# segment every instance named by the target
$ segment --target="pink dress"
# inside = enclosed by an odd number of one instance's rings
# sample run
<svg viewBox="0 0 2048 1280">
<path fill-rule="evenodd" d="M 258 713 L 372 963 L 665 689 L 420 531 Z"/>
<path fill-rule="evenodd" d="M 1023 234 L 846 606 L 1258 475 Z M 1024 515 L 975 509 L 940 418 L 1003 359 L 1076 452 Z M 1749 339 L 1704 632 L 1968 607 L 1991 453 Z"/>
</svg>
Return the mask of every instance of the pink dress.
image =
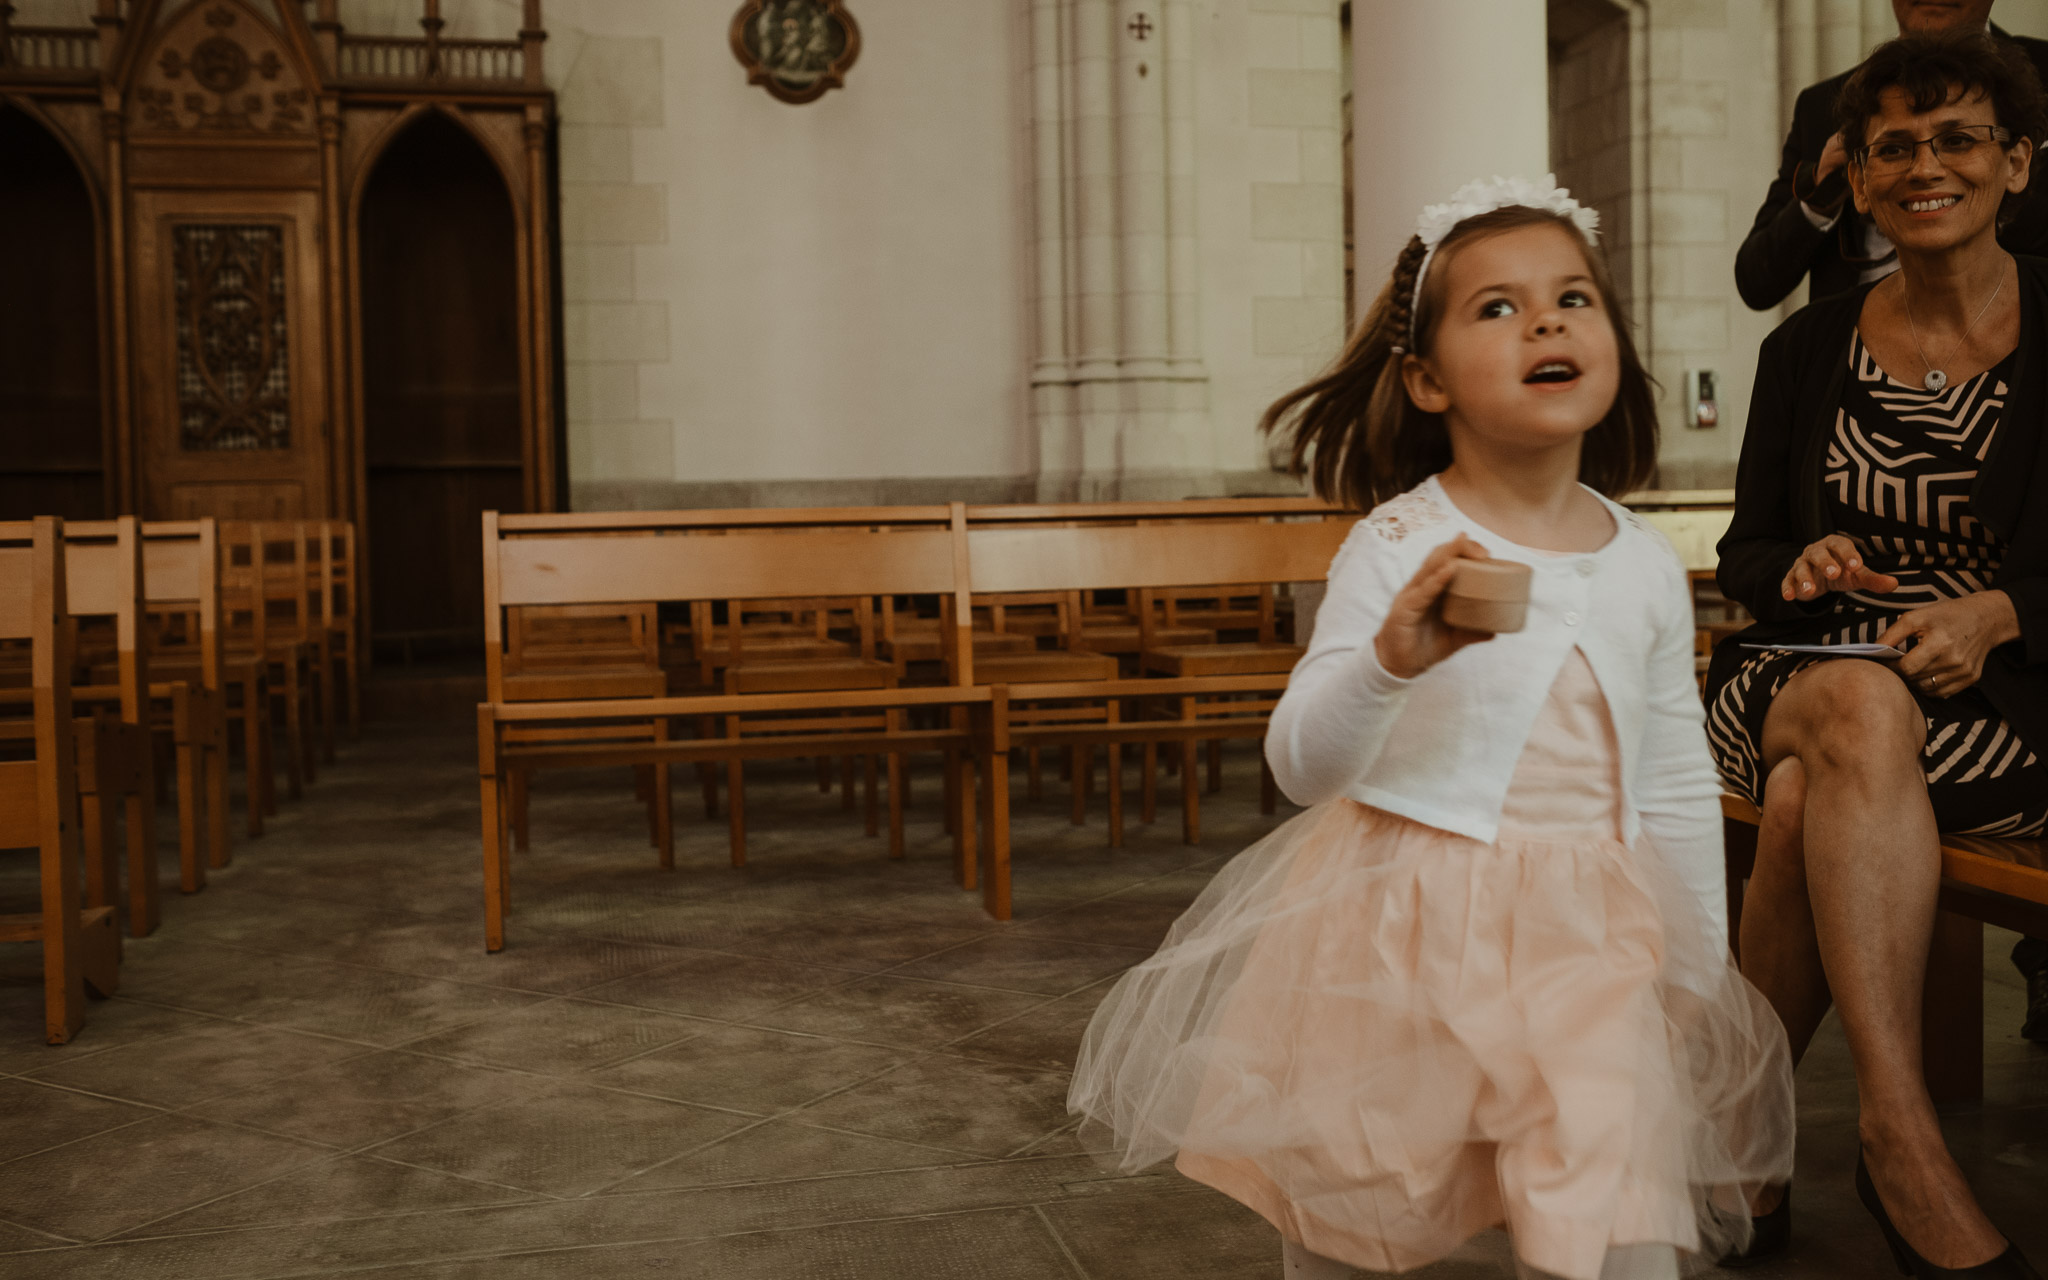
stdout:
<svg viewBox="0 0 2048 1280">
<path fill-rule="evenodd" d="M 1122 978 L 1093 1017 L 1077 1067 L 1069 1106 L 1113 1133 L 1122 1168 L 1139 1169 L 1175 1153 L 1181 1172 L 1230 1194 L 1315 1253 L 1373 1271 L 1405 1271 L 1439 1260 L 1481 1230 L 1506 1225 L 1523 1263 L 1572 1280 L 1596 1280 L 1608 1247 L 1660 1242 L 1712 1256 L 1748 1238 L 1747 1191 L 1790 1175 L 1792 1123 L 1790 1062 L 1776 1015 L 1735 970 L 1702 910 L 1667 868 L 1621 842 L 1619 752 L 1605 700 L 1583 655 L 1572 651 L 1517 765 L 1495 844 L 1447 833 L 1347 800 L 1311 808 L 1230 862 L 1175 927 L 1158 953 Z"/>
</svg>

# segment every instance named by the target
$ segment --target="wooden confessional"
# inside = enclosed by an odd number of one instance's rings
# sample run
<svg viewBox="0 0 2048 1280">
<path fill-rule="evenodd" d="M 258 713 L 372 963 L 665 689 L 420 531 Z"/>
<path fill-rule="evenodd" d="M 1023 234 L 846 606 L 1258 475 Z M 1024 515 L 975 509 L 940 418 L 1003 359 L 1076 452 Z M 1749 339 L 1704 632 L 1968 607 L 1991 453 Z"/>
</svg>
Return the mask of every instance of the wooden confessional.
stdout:
<svg viewBox="0 0 2048 1280">
<path fill-rule="evenodd" d="M 422 0 L 421 37 L 356 36 L 338 22 L 338 0 L 99 0 L 93 28 L 22 27 L 0 0 L 0 520 L 33 515 L 353 519 L 362 532 L 366 618 L 373 638 L 476 644 L 482 602 L 476 536 L 481 510 L 554 510 L 562 493 L 551 143 L 555 104 L 543 80 L 540 0 L 526 0 L 518 40 L 444 38 L 438 0 Z"/>
</svg>

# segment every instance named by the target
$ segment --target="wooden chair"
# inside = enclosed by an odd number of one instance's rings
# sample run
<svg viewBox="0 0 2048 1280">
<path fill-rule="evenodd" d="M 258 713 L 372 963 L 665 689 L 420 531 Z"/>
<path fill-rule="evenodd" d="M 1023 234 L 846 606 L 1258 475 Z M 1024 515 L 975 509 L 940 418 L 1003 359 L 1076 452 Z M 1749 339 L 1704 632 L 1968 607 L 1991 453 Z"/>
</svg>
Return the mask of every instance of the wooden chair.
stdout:
<svg viewBox="0 0 2048 1280">
<path fill-rule="evenodd" d="M 273 544 L 295 545 L 293 539 L 260 522 L 222 521 L 218 527 L 222 554 L 221 601 L 230 658 L 253 659 L 260 664 L 268 697 L 264 723 L 272 724 L 281 717 L 284 731 L 287 794 L 296 800 L 316 777 L 317 766 L 312 748 L 316 712 L 312 689 L 313 661 L 304 638 L 286 627 L 274 636 L 271 605 L 286 575 L 272 575 L 269 565 Z M 274 802 L 265 806 L 274 813 Z"/>
<path fill-rule="evenodd" d="M 1279 637 L 1274 585 L 1268 582 L 1236 597 L 1240 610 L 1232 612 L 1230 589 L 1219 587 L 1140 589 L 1141 620 L 1150 623 L 1157 602 L 1160 615 L 1171 625 L 1183 600 L 1195 600 L 1208 616 L 1235 623 L 1248 622 L 1253 639 L 1189 644 L 1154 640 L 1160 633 L 1147 628 L 1139 660 L 1144 672 L 1173 678 L 1291 673 L 1306 649 Z M 1165 718 L 1192 720 L 1207 716 L 1227 718 L 1248 713 L 1268 716 L 1278 699 L 1247 695 L 1257 706 L 1221 706 L 1197 696 L 1183 695 Z M 1182 739 L 1180 757 L 1184 838 L 1191 844 L 1199 841 L 1199 789 L 1194 778 L 1197 744 L 1193 739 Z M 1154 821 L 1156 801 L 1156 744 L 1145 744 L 1141 817 L 1147 823 Z M 1208 790 L 1221 790 L 1222 738 L 1209 739 Z M 1277 805 L 1277 785 L 1261 758 L 1261 812 L 1272 813 Z"/>
<path fill-rule="evenodd" d="M 45 517 L 0 525 L 0 639 L 26 640 L 30 656 L 34 735 L 32 758 L 0 762 L 0 848 L 35 848 L 39 856 L 39 912 L 0 917 L 0 941 L 33 941 L 42 944 L 46 1037 L 51 1044 L 66 1044 L 85 1024 L 85 990 L 110 996 L 117 986 L 120 941 L 112 906 L 83 907 L 80 900 L 76 763 L 73 710 L 70 697 L 72 659 L 66 634 L 68 615 L 61 520 Z"/>
<path fill-rule="evenodd" d="M 1057 527 L 1019 523 L 967 529 L 970 581 L 976 590 L 1009 591 L 1114 588 L 1136 591 L 1193 586 L 1232 587 L 1321 580 L 1352 522 L 1328 518 L 1292 523 L 1251 523 L 1219 520 L 1196 524 Z M 1010 912 L 1008 752 L 1015 746 L 1101 744 L 1109 749 L 1113 781 L 1122 745 L 1232 737 L 1263 738 L 1268 708 L 1287 683 L 1287 672 L 1243 675 L 1163 677 L 1131 680 L 1004 685 L 992 688 L 987 734 L 977 746 L 984 781 L 982 882 L 986 907 L 999 920 Z M 1176 698 L 1179 716 L 1138 719 L 1118 714 L 1084 722 L 1053 723 L 1019 720 L 1011 705 L 1127 700 Z M 1115 780 L 1111 796 L 1113 840 L 1122 810 Z M 1199 838 L 1192 804 L 1187 806 L 1185 836 Z M 1259 695 L 1248 702 L 1222 695 Z"/>
<path fill-rule="evenodd" d="M 223 868 L 230 862 L 228 752 L 230 720 L 241 725 L 249 837 L 260 836 L 266 799 L 272 793 L 265 664 L 252 656 L 229 658 L 222 639 L 219 539 L 215 520 L 143 523 L 145 605 L 149 620 L 149 689 L 156 732 L 169 735 L 176 761 L 182 890 L 193 893 L 204 886 L 207 867 Z M 206 853 L 200 856 L 202 820 Z"/>
<path fill-rule="evenodd" d="M 499 679 L 487 690 L 495 701 L 514 703 L 662 697 L 668 681 L 661 664 L 655 606 L 649 603 L 589 605 L 525 606 L 507 609 L 507 643 Z M 667 737 L 668 723 L 659 717 L 640 722 L 508 729 L 508 742 L 576 741 L 585 743 L 659 741 Z M 661 764 L 635 767 L 637 792 L 648 808 L 649 837 L 665 868 L 673 866 L 673 835 L 668 766 Z M 510 820 L 515 847 L 524 850 L 530 845 L 529 796 L 533 770 L 521 767 L 508 774 Z"/>
<path fill-rule="evenodd" d="M 897 664 L 878 658 L 872 597 L 733 600 L 726 601 L 727 656 L 723 671 L 725 694 L 784 694 L 894 689 L 898 682 Z M 893 733 L 901 727 L 900 710 L 887 707 L 877 710 L 790 713 L 753 719 L 737 714 L 725 717 L 725 736 L 732 739 L 761 734 L 872 732 Z M 727 763 L 729 839 L 733 866 L 744 866 L 746 837 L 744 759 L 735 755 Z M 902 784 L 905 760 L 900 752 L 886 753 L 890 857 L 904 856 Z M 876 754 L 863 754 L 866 835 L 878 834 Z M 757 635 L 749 613 L 806 618 L 809 632 Z M 854 756 L 844 755 L 842 778 L 842 799 L 848 811 L 855 807 Z M 831 639 L 834 615 L 844 615 L 855 637 L 851 643 Z M 830 756 L 819 756 L 820 791 L 830 791 Z M 810 646 L 821 640 L 851 651 L 842 654 Z"/>
<path fill-rule="evenodd" d="M 1981 1101 L 1983 1084 L 1983 925 L 1988 923 L 2040 938 L 2048 938 L 2048 841 L 1942 836 L 1939 912 L 1930 949 L 1922 1014 L 1923 1069 L 1931 1097 L 1937 1102 Z M 1731 942 L 1738 939 L 1745 887 L 1755 864 L 1760 813 L 1746 798 L 1722 795 Z"/>
<path fill-rule="evenodd" d="M 361 709 L 357 552 L 355 528 L 350 521 L 329 520 L 316 523 L 322 550 L 317 566 L 322 582 L 320 620 L 327 634 L 331 666 L 329 674 L 346 693 L 346 712 L 349 736 L 353 739 L 360 735 Z"/>
<path fill-rule="evenodd" d="M 773 513 L 623 513 L 562 516 L 483 516 L 487 655 L 493 690 L 502 686 L 506 611 L 514 607 L 638 601 L 703 601 L 936 594 L 956 600 L 955 618 L 968 619 L 964 569 L 964 507 Z M 942 687 L 715 694 L 647 699 L 620 698 L 554 703 L 488 702 L 479 707 L 479 756 L 483 819 L 487 950 L 502 948 L 510 885 L 504 778 L 516 768 L 679 763 L 940 751 L 969 743 L 967 726 L 887 727 L 887 711 L 985 705 L 988 691 L 972 687 L 972 646 L 956 634 L 948 644 L 948 663 L 957 683 Z M 599 742 L 510 740 L 508 732 L 650 719 L 717 720 L 729 731 L 710 738 Z M 748 733 L 747 724 L 782 713 L 831 721 L 786 732 Z M 958 857 L 971 857 L 974 833 L 971 813 L 955 816 Z M 884 728 L 865 728 L 867 716 L 883 717 Z"/>
</svg>

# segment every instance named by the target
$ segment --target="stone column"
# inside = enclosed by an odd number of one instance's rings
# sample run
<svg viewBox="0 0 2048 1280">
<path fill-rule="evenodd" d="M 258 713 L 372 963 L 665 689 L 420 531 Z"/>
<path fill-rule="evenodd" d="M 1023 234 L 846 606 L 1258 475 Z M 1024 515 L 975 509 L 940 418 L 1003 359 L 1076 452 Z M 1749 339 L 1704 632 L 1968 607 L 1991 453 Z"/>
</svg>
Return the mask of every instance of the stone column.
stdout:
<svg viewBox="0 0 2048 1280">
<path fill-rule="evenodd" d="M 1832 76 L 1860 63 L 1866 51 L 1863 33 L 1863 0 L 1821 0 L 1819 15 L 1819 42 L 1823 76 Z"/>
<path fill-rule="evenodd" d="M 1498 175 L 1540 177 L 1549 170 L 1547 40 L 1545 6 L 1533 3 L 1500 4 L 1495 0 L 1354 0 L 1352 14 L 1356 260 L 1362 307 L 1378 292 L 1425 205 L 1445 200 L 1468 180 Z"/>
<path fill-rule="evenodd" d="M 1781 0 L 1780 21 L 1780 116 L 1781 130 L 1788 133 L 1798 94 L 1805 88 L 1821 79 L 1816 0 Z"/>
<path fill-rule="evenodd" d="M 1039 442 L 1039 494 L 1046 499 L 1135 496 L 1185 488 L 1184 472 L 1212 470 L 1201 357 L 1195 245 L 1193 38 L 1186 0 L 1032 0 L 1034 230 L 1036 305 L 1033 399 Z"/>
</svg>

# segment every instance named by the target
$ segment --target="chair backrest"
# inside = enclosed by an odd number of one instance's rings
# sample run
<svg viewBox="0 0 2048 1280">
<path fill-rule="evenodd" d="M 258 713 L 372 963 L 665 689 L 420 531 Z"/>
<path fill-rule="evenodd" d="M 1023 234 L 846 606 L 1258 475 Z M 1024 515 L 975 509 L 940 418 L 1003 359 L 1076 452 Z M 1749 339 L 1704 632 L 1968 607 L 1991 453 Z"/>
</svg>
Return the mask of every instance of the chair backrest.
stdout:
<svg viewBox="0 0 2048 1280">
<path fill-rule="evenodd" d="M 328 520 L 318 522 L 323 550 L 320 569 L 323 578 L 324 616 L 329 626 L 354 630 L 357 614 L 357 578 L 355 529 L 350 521 Z"/>
<path fill-rule="evenodd" d="M 114 620 L 122 719 L 132 724 L 145 723 L 148 650 L 143 624 L 146 607 L 145 574 L 139 521 L 130 515 L 112 521 L 74 522 L 64 526 L 64 554 L 69 613 L 73 618 L 108 617 Z"/>
<path fill-rule="evenodd" d="M 0 848 L 41 847 L 65 849 L 76 833 L 67 816 L 77 813 L 71 694 L 71 664 L 65 623 L 68 613 L 62 520 L 42 516 L 30 521 L 0 523 L 0 638 L 29 642 L 35 745 L 34 760 L 0 763 Z"/>
<path fill-rule="evenodd" d="M 956 597 L 958 619 L 967 619 L 963 504 L 944 507 L 850 509 L 764 513 L 583 513 L 553 516 L 482 516 L 486 652 L 490 697 L 501 701 L 505 668 L 505 610 L 518 606 L 757 600 L 796 597 L 858 598 L 887 594 L 933 594 Z M 971 650 L 958 635 L 947 637 L 948 654 L 957 655 L 956 683 L 971 683 Z M 757 516 L 744 522 L 721 523 L 720 516 Z"/>
<path fill-rule="evenodd" d="M 147 611 L 159 614 L 182 614 L 196 619 L 202 685 L 216 691 L 224 686 L 222 642 L 222 553 L 217 522 L 210 517 L 192 521 L 148 521 L 142 525 L 143 584 Z"/>
<path fill-rule="evenodd" d="M 1322 580 L 1353 522 L 1347 518 L 1250 523 L 1239 521 L 1135 525 L 1083 526 L 1027 525 L 969 527 L 966 534 L 972 592 L 1081 591 L 1112 588 L 1219 587 Z"/>
</svg>

